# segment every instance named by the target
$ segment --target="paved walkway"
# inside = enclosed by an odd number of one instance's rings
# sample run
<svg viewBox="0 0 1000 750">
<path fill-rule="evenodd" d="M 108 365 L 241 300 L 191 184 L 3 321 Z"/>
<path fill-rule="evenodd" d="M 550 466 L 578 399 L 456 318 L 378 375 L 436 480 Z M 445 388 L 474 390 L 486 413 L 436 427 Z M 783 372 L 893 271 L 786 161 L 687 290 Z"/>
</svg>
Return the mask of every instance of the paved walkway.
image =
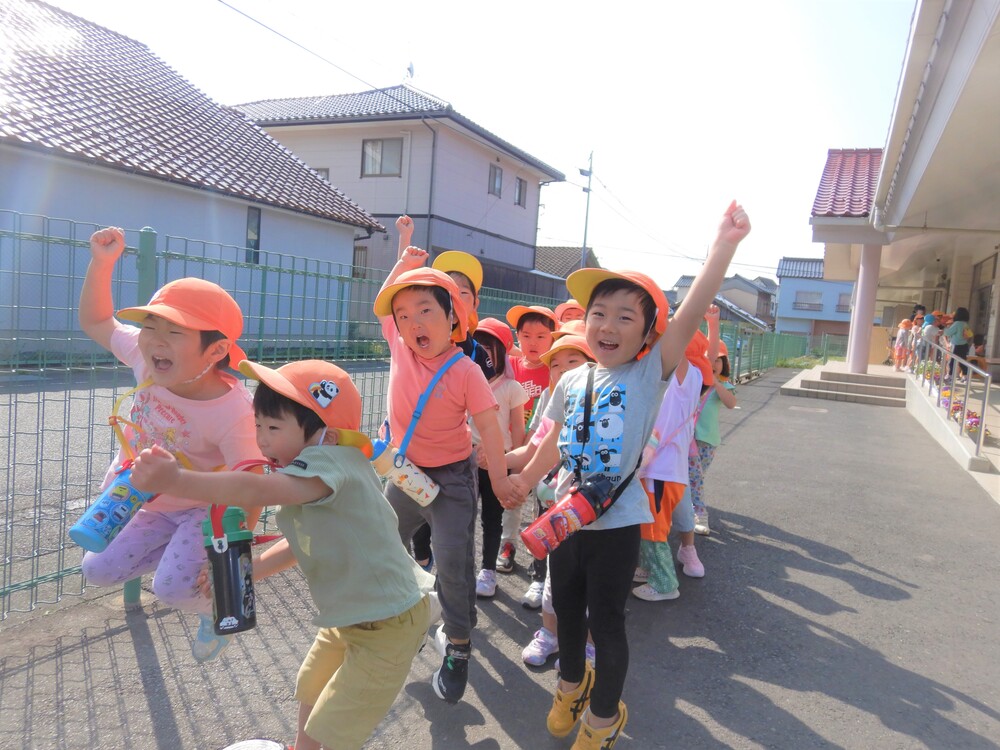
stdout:
<svg viewBox="0 0 1000 750">
<path fill-rule="evenodd" d="M 1000 746 L 1000 672 L 996 636 L 1000 613 L 1000 508 L 903 410 L 784 397 L 777 390 L 791 373 L 779 370 L 739 389 L 741 409 L 723 414 L 724 443 L 708 477 L 713 535 L 698 542 L 709 575 L 701 581 L 682 579 L 682 598 L 669 603 L 630 602 L 632 661 L 625 696 L 632 716 L 619 748 L 984 748 Z M 257 735 L 290 739 L 294 732 L 294 673 L 313 635 L 308 594 L 298 573 L 289 573 L 260 586 L 262 613 L 258 629 L 241 637 L 218 663 L 200 669 L 189 656 L 195 621 L 149 599 L 140 613 L 124 614 L 119 591 L 9 620 L 0 631 L 0 748 L 213 748 Z M 502 579 L 497 599 L 483 603 L 467 699 L 455 707 L 437 700 L 427 681 L 437 664 L 428 653 L 417 656 L 410 681 L 368 748 L 420 750 L 567 748 L 572 741 L 549 738 L 543 725 L 555 671 L 527 669 L 520 663 L 519 650 L 539 625 L 539 616 L 517 603 L 527 579 L 520 570 Z"/>
</svg>

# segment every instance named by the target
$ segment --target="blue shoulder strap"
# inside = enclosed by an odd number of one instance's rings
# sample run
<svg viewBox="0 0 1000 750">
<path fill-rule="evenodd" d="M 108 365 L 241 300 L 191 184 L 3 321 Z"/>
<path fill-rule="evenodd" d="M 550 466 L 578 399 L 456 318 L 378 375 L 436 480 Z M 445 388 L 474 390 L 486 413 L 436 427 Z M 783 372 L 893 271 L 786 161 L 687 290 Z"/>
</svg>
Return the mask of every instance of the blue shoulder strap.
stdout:
<svg viewBox="0 0 1000 750">
<path fill-rule="evenodd" d="M 421 416 L 431 394 L 438 383 L 449 368 L 456 362 L 466 355 L 460 349 L 437 371 L 418 400 L 406 432 L 398 449 L 394 462 L 397 469 L 404 464 L 406 450 L 414 432 L 418 421 Z"/>
</svg>

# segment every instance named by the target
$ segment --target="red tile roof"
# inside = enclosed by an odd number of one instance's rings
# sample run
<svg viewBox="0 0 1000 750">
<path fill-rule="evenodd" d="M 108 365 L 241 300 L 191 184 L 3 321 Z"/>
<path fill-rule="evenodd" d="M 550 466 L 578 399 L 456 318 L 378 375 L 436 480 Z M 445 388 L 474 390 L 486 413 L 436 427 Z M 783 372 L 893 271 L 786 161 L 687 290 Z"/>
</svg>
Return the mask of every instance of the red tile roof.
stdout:
<svg viewBox="0 0 1000 750">
<path fill-rule="evenodd" d="M 218 105 L 136 41 L 54 7 L 30 0 L 1 0 L 0 48 L 5 49 L 0 71 L 0 144 L 26 148 L 223 194 L 368 229 L 383 230 L 378 221 L 318 175 L 294 155 L 236 111 Z"/>
<path fill-rule="evenodd" d="M 812 217 L 865 217 L 869 215 L 873 203 L 882 156 L 882 149 L 830 149 L 812 210 Z"/>
<path fill-rule="evenodd" d="M 449 119 L 490 142 L 495 146 L 541 171 L 554 181 L 564 181 L 564 174 L 458 113 L 448 102 L 404 84 L 386 88 L 354 93 L 311 97 L 264 100 L 235 105 L 235 107 L 261 126 L 371 122 L 429 118 L 436 119 Z"/>
</svg>

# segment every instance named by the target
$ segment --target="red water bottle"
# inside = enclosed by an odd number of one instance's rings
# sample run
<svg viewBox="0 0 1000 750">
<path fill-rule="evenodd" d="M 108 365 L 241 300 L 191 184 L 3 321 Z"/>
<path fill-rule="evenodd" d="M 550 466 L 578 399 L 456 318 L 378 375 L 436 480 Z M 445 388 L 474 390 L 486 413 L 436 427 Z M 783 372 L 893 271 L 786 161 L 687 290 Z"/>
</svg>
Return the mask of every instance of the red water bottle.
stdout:
<svg viewBox="0 0 1000 750">
<path fill-rule="evenodd" d="M 613 487 L 611 482 L 604 474 L 598 474 L 577 485 L 572 486 L 567 494 L 539 517 L 521 533 L 521 539 L 528 551 L 537 559 L 543 559 L 560 545 L 569 536 L 600 517 L 613 503 L 612 493 Z"/>
</svg>

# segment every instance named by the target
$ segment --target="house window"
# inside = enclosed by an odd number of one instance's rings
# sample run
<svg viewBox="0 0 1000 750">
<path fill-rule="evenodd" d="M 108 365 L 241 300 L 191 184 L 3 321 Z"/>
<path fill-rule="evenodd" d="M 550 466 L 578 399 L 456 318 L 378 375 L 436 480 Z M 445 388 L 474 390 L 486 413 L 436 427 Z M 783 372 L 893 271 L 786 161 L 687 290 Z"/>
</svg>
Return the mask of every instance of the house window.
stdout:
<svg viewBox="0 0 1000 750">
<path fill-rule="evenodd" d="M 495 164 L 491 164 L 490 166 L 488 192 L 493 195 L 501 198 L 502 188 L 502 180 L 503 170 Z"/>
<path fill-rule="evenodd" d="M 823 307 L 822 300 L 822 292 L 802 291 L 796 291 L 795 299 L 792 306 L 794 310 L 822 311 Z"/>
<path fill-rule="evenodd" d="M 526 181 L 520 178 L 516 178 L 515 183 L 515 189 L 514 200 L 515 204 L 522 207 L 526 207 L 526 201 L 527 185 Z"/>
<path fill-rule="evenodd" d="M 318 175 L 328 182 L 329 182 L 329 168 L 322 168 L 318 167 L 313 169 Z"/>
<path fill-rule="evenodd" d="M 363 149 L 362 177 L 373 176 L 401 176 L 402 148 L 403 138 L 389 139 L 363 140 Z"/>
<path fill-rule="evenodd" d="M 849 313 L 851 310 L 851 293 L 841 293 L 839 296 L 838 303 L 836 307 L 836 312 L 841 313 Z"/>
<path fill-rule="evenodd" d="M 353 249 L 352 270 L 352 277 L 358 279 L 365 279 L 367 270 L 368 260 L 368 250 L 367 246 L 359 245 L 355 245 Z"/>
<path fill-rule="evenodd" d="M 259 264 L 261 209 L 254 207 L 248 207 L 246 237 L 246 263 Z"/>
</svg>

